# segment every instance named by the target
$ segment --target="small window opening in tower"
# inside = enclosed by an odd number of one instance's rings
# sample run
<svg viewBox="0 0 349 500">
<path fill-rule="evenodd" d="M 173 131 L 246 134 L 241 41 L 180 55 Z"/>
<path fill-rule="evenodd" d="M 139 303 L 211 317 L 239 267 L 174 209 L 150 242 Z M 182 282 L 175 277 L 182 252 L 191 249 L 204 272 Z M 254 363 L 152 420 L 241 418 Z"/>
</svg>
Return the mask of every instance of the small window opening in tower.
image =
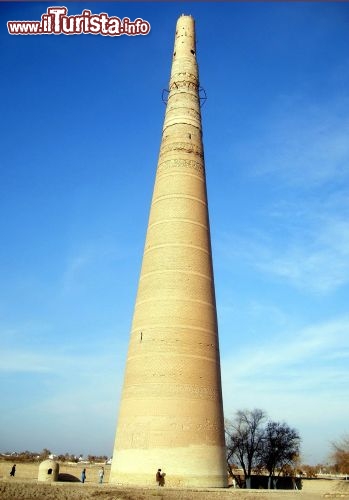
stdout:
<svg viewBox="0 0 349 500">
<path fill-rule="evenodd" d="M 195 55 L 195 51 L 192 49 L 191 48 L 191 52 L 194 56 Z"/>
<path fill-rule="evenodd" d="M 173 54 L 174 58 L 176 56 L 176 52 L 174 52 Z"/>
<path fill-rule="evenodd" d="M 47 472 L 49 476 L 50 475 L 52 474 L 52 468 L 50 468 L 50 470 L 49 468 Z"/>
<path fill-rule="evenodd" d="M 190 140 L 191 138 L 191 134 L 189 132 L 188 136 Z"/>
</svg>

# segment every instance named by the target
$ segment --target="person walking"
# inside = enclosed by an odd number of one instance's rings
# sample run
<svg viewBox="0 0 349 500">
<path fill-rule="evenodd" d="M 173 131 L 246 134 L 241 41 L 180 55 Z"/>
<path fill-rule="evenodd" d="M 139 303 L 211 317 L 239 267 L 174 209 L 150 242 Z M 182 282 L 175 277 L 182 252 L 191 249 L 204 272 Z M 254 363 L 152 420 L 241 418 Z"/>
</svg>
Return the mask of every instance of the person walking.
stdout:
<svg viewBox="0 0 349 500">
<path fill-rule="evenodd" d="M 15 476 L 16 468 L 16 464 L 14 464 L 11 469 L 10 474 L 11 477 L 14 477 Z"/>
<path fill-rule="evenodd" d="M 99 483 L 101 484 L 103 483 L 104 473 L 104 469 L 102 466 L 99 470 Z"/>
<path fill-rule="evenodd" d="M 84 483 L 86 479 L 86 469 L 84 468 L 81 473 L 81 482 Z"/>
<path fill-rule="evenodd" d="M 156 475 L 156 482 L 157 482 L 159 486 L 164 486 L 165 482 L 165 473 L 163 473 L 161 469 L 158 469 Z"/>
</svg>

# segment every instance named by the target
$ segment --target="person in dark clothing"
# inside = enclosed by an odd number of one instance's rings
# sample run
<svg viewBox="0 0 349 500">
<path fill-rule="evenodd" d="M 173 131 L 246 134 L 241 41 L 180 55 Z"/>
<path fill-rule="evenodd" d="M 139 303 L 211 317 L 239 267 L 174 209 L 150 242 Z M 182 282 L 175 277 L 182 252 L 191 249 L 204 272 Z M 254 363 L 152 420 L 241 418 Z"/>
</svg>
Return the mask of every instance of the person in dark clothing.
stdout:
<svg viewBox="0 0 349 500">
<path fill-rule="evenodd" d="M 81 473 L 81 482 L 84 483 L 86 479 L 86 469 L 84 468 Z"/>
<path fill-rule="evenodd" d="M 15 475 L 16 469 L 16 465 L 14 464 L 11 469 L 10 474 L 11 477 L 14 477 Z"/>
<path fill-rule="evenodd" d="M 156 474 L 156 482 L 157 482 L 159 486 L 164 486 L 165 482 L 165 473 L 162 473 L 161 469 L 158 469 L 157 473 Z"/>
</svg>

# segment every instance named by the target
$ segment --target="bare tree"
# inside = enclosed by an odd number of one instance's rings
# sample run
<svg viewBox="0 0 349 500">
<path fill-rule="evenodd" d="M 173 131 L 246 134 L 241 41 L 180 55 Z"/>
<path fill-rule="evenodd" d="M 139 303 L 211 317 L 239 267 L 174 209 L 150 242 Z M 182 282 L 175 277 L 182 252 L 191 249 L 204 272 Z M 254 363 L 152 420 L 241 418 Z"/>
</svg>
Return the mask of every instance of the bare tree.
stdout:
<svg viewBox="0 0 349 500">
<path fill-rule="evenodd" d="M 41 451 L 40 456 L 40 460 L 44 460 L 48 458 L 51 453 L 51 451 L 49 449 L 45 448 Z"/>
<path fill-rule="evenodd" d="M 333 451 L 332 456 L 335 466 L 337 472 L 345 474 L 349 474 L 349 436 L 344 436 L 341 441 L 332 443 Z"/>
<path fill-rule="evenodd" d="M 258 466 L 262 450 L 264 432 L 262 426 L 266 418 L 265 412 L 259 408 L 252 410 L 240 410 L 236 412 L 235 417 L 232 421 L 226 421 L 227 453 L 227 458 L 228 466 L 232 461 L 236 462 L 240 465 L 244 472 L 246 484 L 246 488 L 251 488 L 251 479 L 252 469 Z M 233 473 L 230 468 L 231 475 Z"/>
<path fill-rule="evenodd" d="M 316 478 L 318 470 L 322 468 L 321 464 L 317 465 L 318 466 L 313 466 L 306 464 L 302 464 L 300 468 L 301 470 L 301 475 L 303 475 L 308 478 Z"/>
<path fill-rule="evenodd" d="M 282 423 L 269 421 L 266 426 L 264 433 L 262 451 L 260 458 L 261 460 L 260 465 L 266 469 L 269 473 L 268 488 L 270 489 L 272 480 L 277 470 L 279 471 L 279 475 L 285 466 L 295 466 L 298 460 L 300 451 L 300 437 L 297 431 L 288 426 L 286 423 Z"/>
</svg>

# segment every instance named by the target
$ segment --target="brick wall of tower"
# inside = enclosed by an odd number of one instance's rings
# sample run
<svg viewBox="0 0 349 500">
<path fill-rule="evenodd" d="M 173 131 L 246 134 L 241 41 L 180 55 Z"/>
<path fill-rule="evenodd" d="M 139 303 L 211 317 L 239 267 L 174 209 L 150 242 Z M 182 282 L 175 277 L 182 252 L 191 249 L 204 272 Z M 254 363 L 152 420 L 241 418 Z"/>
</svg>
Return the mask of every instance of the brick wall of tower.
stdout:
<svg viewBox="0 0 349 500">
<path fill-rule="evenodd" d="M 223 486 L 227 484 L 217 321 L 211 249 L 199 96 L 199 79 L 196 57 L 194 20 L 189 16 L 181 16 L 177 23 L 169 92 L 158 164 L 133 320 L 115 443 L 114 455 L 110 478 L 111 482 L 127 484 L 155 484 L 155 472 L 160 467 L 166 474 L 166 484 L 170 486 Z"/>
</svg>

